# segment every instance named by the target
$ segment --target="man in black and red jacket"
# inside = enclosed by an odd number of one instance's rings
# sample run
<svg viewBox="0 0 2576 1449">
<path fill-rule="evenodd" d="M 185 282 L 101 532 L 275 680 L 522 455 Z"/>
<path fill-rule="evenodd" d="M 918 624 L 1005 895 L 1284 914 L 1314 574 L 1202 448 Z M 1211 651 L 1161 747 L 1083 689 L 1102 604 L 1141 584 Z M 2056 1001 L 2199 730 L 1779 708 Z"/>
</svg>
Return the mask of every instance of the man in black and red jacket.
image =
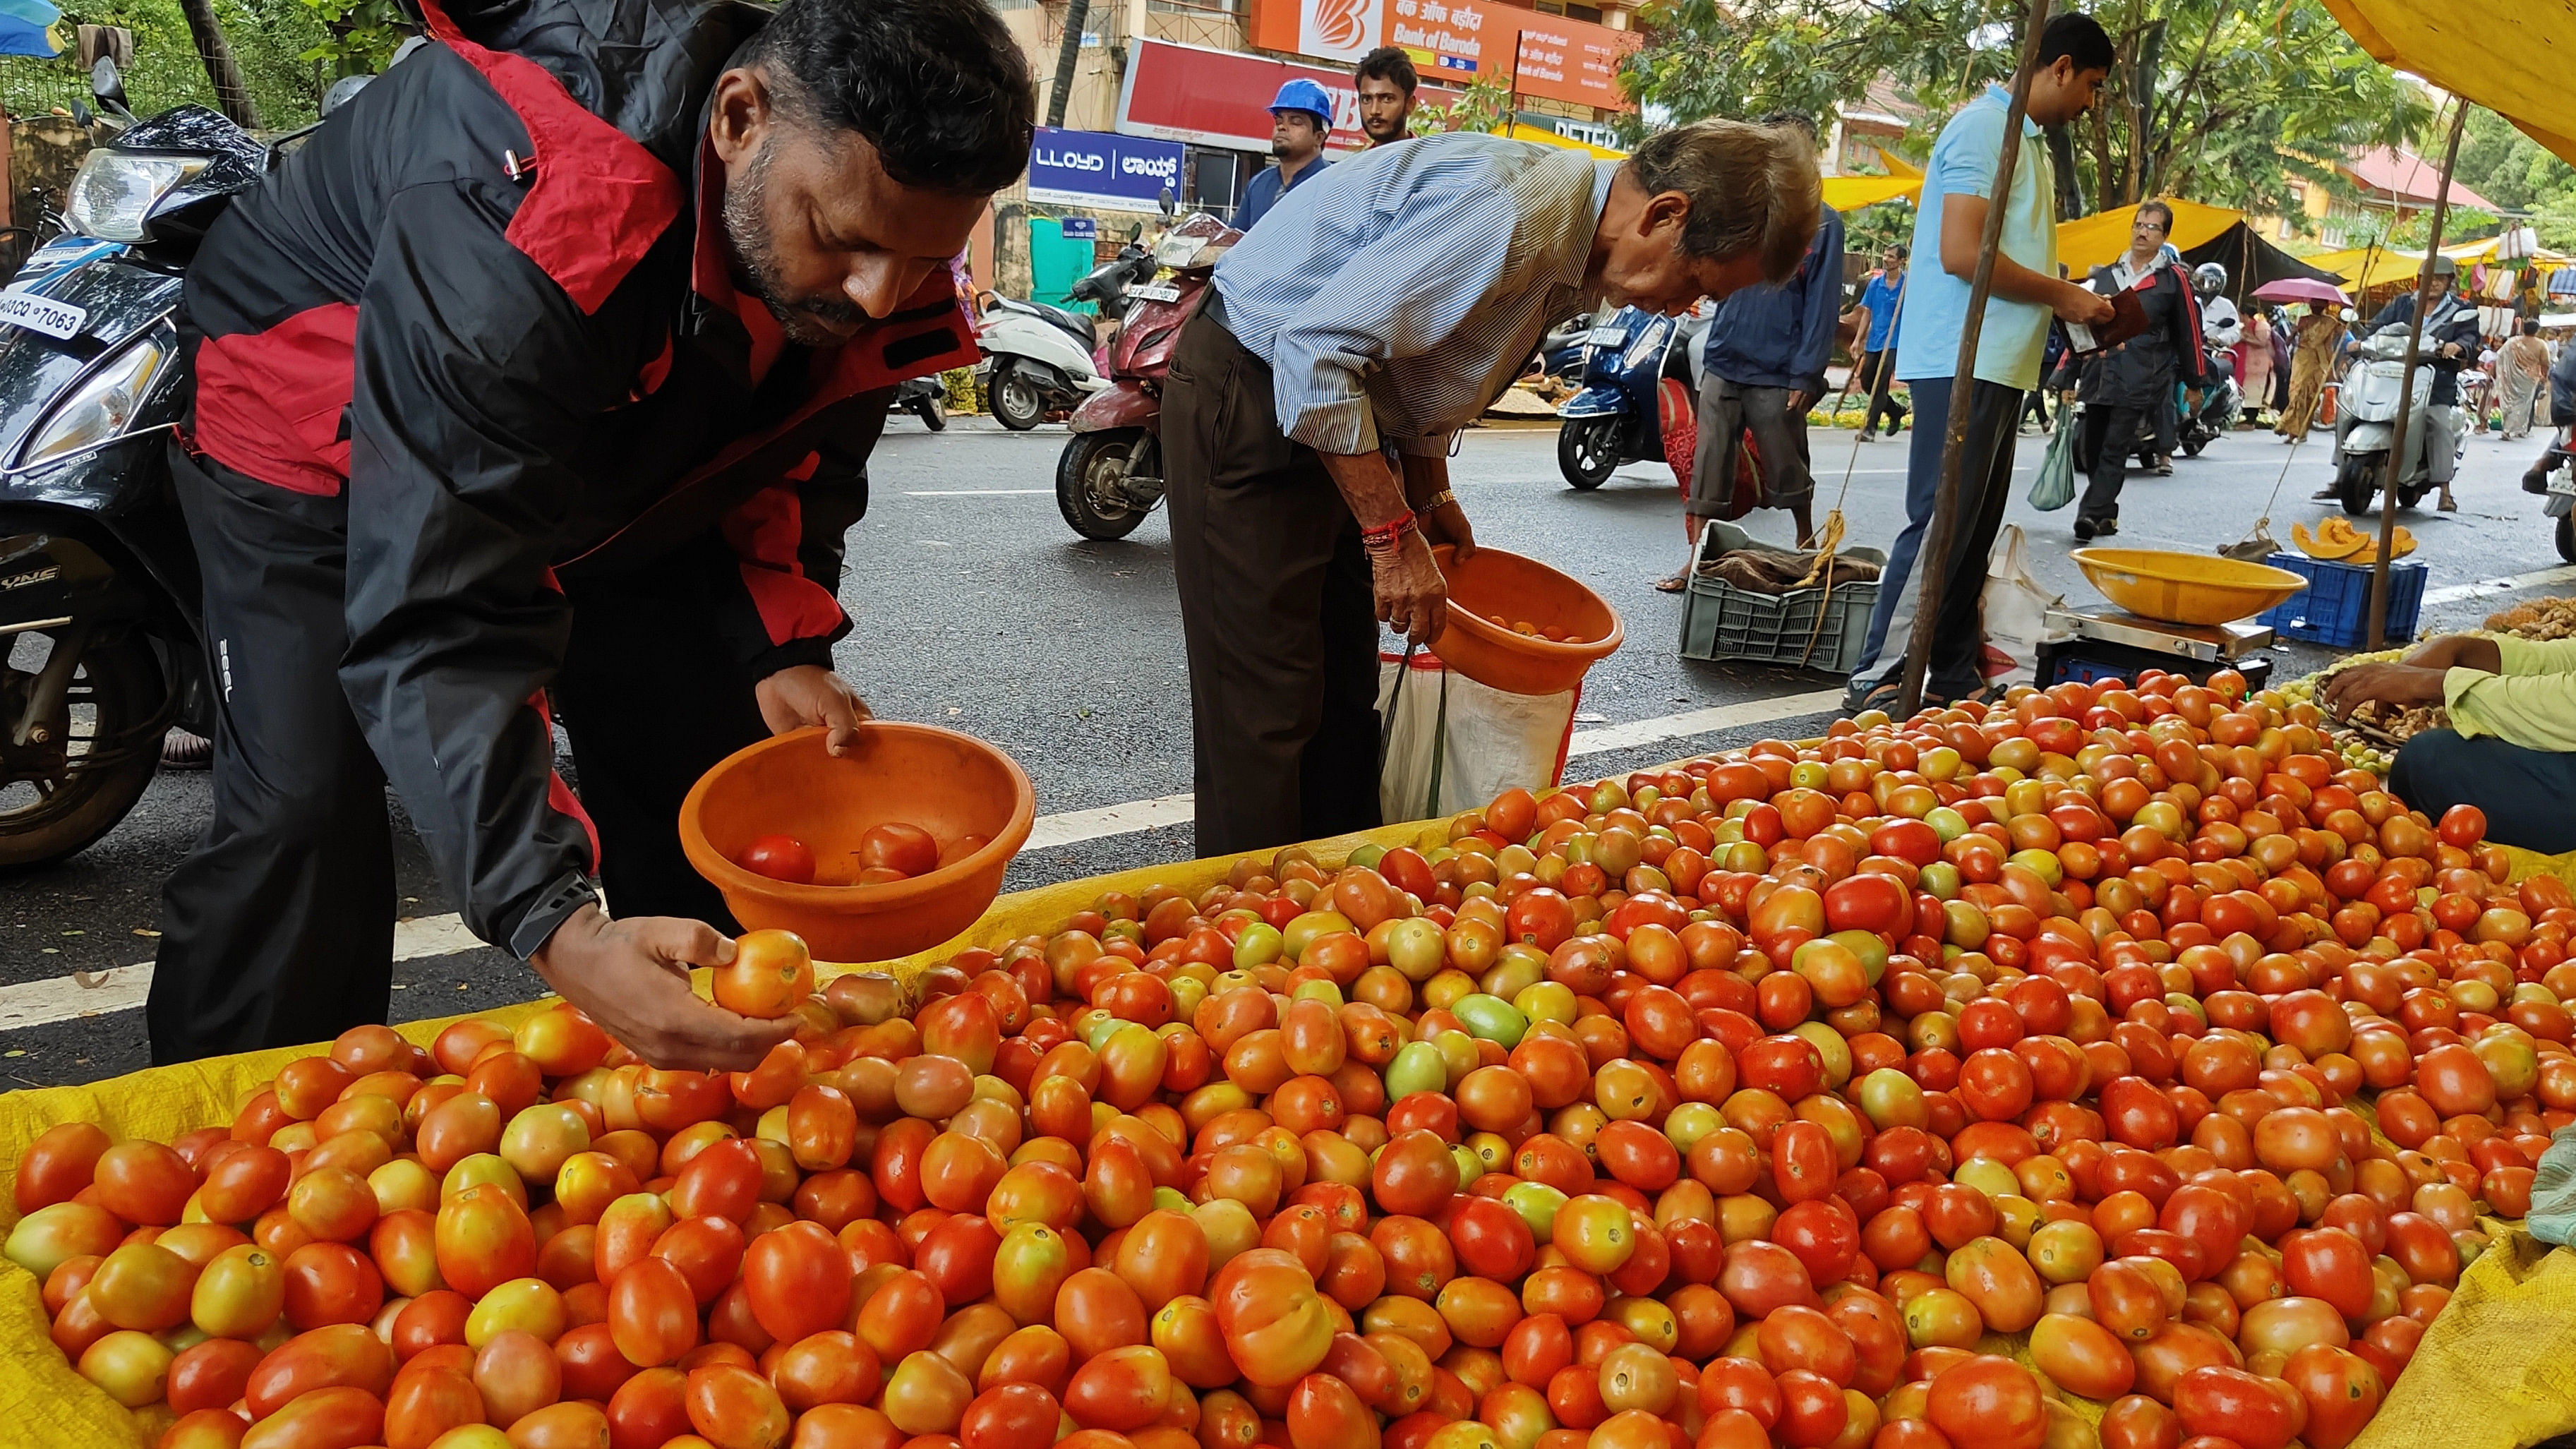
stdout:
<svg viewBox="0 0 2576 1449">
<path fill-rule="evenodd" d="M 747 1068 L 787 1031 L 697 1002 L 684 969 L 731 958 L 722 901 L 684 862 L 675 831 L 681 797 L 706 766 L 770 731 L 827 724 L 835 752 L 853 747 L 867 708 L 832 668 L 844 534 L 866 507 L 865 467 L 895 383 L 972 360 L 971 332 L 946 269 L 993 193 L 1023 171 L 1032 138 L 1032 83 L 1014 40 L 980 0 L 787 0 L 772 12 L 722 0 L 477 0 L 424 16 L 434 39 L 374 81 L 216 224 L 189 271 L 182 319 L 197 392 L 173 471 L 205 572 L 205 624 L 222 702 L 207 834 L 168 882 L 148 1024 L 157 1061 L 322 1039 L 387 1012 L 394 899 L 389 783 L 476 936 L 510 950 L 656 1065 Z M 572 734 L 581 798 L 553 774 L 549 692 Z"/>
</svg>

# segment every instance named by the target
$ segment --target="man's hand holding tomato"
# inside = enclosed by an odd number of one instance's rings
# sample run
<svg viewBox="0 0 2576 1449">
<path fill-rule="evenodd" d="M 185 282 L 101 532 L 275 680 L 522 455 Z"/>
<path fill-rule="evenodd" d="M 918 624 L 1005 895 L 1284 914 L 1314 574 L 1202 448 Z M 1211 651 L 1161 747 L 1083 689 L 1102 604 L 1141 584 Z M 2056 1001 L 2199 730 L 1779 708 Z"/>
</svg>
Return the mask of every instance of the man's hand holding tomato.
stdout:
<svg viewBox="0 0 2576 1449">
<path fill-rule="evenodd" d="M 817 725 L 827 727 L 826 752 L 835 757 L 847 755 L 857 746 L 858 727 L 874 717 L 854 686 L 831 670 L 813 665 L 797 665 L 772 674 L 758 683 L 754 692 L 765 724 L 775 735 Z"/>
<path fill-rule="evenodd" d="M 794 1019 L 756 1020 L 707 1003 L 692 993 L 689 974 L 694 966 L 727 967 L 736 962 L 736 943 L 703 922 L 672 917 L 609 918 L 596 904 L 584 906 L 563 922 L 530 961 L 547 984 L 653 1067 L 669 1069 L 748 1070 L 796 1030 Z"/>
</svg>

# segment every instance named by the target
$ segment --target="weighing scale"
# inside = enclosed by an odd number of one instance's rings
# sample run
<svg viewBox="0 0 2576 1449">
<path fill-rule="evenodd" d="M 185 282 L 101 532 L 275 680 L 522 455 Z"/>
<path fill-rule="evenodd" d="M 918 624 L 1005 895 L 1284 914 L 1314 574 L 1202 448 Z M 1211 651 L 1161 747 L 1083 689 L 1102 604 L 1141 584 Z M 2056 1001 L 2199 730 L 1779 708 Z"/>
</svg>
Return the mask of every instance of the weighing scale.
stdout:
<svg viewBox="0 0 2576 1449">
<path fill-rule="evenodd" d="M 2071 680 L 2086 682 L 2115 677 L 2134 683 L 2145 669 L 2159 669 L 2203 683 L 2214 672 L 2232 668 L 2245 676 L 2251 689 L 2263 689 L 2272 673 L 2275 633 L 2269 626 L 2243 621 L 2210 626 L 2173 623 L 2144 618 L 2106 604 L 2091 608 L 2060 605 L 2050 608 L 2043 617 L 2049 638 L 2037 647 L 2034 671 L 2042 687 Z"/>
</svg>

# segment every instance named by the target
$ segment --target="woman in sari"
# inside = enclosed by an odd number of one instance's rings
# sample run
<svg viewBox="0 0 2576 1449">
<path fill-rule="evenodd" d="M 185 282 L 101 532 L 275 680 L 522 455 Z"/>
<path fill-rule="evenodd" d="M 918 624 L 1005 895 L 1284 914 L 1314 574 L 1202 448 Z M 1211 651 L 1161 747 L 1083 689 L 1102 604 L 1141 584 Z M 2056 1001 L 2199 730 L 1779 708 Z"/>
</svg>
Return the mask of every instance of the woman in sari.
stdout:
<svg viewBox="0 0 2576 1449">
<path fill-rule="evenodd" d="M 2302 441 L 2315 417 L 2322 391 L 2331 374 L 2344 326 L 2332 308 L 2313 302 L 2299 321 L 2292 353 L 2288 398 L 2273 429 L 2288 443 Z"/>
</svg>

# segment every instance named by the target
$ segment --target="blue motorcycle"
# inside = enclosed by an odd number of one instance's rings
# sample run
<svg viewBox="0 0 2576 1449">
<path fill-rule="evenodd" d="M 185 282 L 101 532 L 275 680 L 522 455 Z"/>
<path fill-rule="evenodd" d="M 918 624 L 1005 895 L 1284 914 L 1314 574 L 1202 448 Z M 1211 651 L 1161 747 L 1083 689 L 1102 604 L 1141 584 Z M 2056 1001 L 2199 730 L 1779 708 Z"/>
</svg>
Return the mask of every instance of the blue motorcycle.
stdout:
<svg viewBox="0 0 2576 1449">
<path fill-rule="evenodd" d="M 1559 464 L 1566 481 L 1577 490 L 1595 490 L 1622 464 L 1666 457 L 1665 436 L 1668 424 L 1689 419 L 1696 404 L 1692 355 L 1706 322 L 1691 318 L 1672 318 L 1626 307 L 1585 334 L 1582 361 L 1583 390 L 1560 407 Z"/>
</svg>

